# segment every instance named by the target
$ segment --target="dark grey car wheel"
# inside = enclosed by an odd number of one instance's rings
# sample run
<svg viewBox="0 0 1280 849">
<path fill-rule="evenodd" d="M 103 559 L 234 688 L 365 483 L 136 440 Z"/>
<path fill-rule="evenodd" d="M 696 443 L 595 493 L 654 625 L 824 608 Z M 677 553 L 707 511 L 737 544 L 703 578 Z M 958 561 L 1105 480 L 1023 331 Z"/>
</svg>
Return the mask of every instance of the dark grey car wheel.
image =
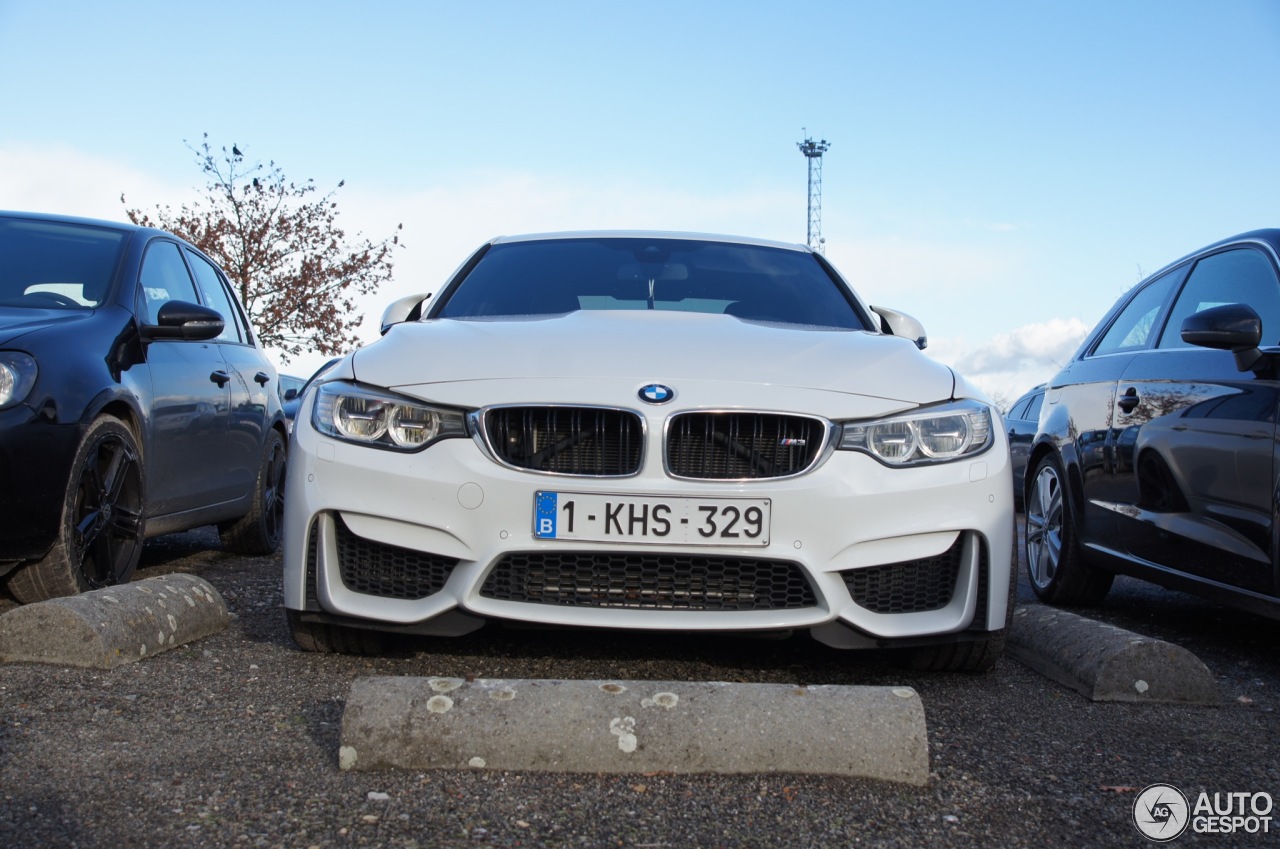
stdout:
<svg viewBox="0 0 1280 849">
<path fill-rule="evenodd" d="M 272 554 L 278 548 L 283 536 L 283 523 L 286 452 L 284 440 L 277 430 L 268 430 L 263 450 L 250 509 L 246 515 L 237 520 L 219 525 L 220 538 L 224 547 L 236 553 L 253 556 Z"/>
<path fill-rule="evenodd" d="M 120 419 L 104 415 L 91 423 L 77 450 L 67 487 L 59 536 L 46 557 L 22 568 L 10 577 L 6 586 L 17 600 L 28 603 L 69 595 L 129 581 L 136 568 L 144 542 L 144 481 L 142 456 L 132 430 Z"/>
<path fill-rule="evenodd" d="M 1087 606 L 1099 604 L 1110 589 L 1114 576 L 1087 563 L 1079 544 L 1078 529 L 1060 465 L 1054 455 L 1046 455 L 1037 463 L 1025 501 L 1026 545 L 1028 576 L 1033 591 L 1044 602 L 1067 606 Z"/>
</svg>

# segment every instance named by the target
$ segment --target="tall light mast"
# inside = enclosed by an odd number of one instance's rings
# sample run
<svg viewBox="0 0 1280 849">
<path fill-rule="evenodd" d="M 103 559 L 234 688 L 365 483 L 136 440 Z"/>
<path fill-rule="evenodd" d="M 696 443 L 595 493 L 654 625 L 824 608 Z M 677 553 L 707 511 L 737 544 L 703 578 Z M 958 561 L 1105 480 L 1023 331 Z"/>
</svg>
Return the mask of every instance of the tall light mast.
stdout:
<svg viewBox="0 0 1280 849">
<path fill-rule="evenodd" d="M 825 139 L 816 142 L 806 134 L 804 141 L 796 144 L 807 159 L 808 170 L 807 244 L 811 249 L 820 253 L 824 251 L 825 241 L 821 233 L 821 207 L 822 155 L 831 147 Z"/>
</svg>

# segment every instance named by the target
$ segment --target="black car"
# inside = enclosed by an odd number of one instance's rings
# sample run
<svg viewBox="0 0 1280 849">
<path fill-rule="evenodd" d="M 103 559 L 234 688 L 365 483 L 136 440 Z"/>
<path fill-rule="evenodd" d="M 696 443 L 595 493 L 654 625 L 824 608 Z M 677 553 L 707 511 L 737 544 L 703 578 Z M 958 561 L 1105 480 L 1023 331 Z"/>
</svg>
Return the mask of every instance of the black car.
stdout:
<svg viewBox="0 0 1280 849">
<path fill-rule="evenodd" d="M 328 360 L 313 373 L 310 377 L 305 379 L 289 376 L 282 376 L 281 381 L 289 381 L 289 385 L 284 387 L 282 394 L 282 407 L 286 422 L 287 429 L 292 430 L 294 419 L 304 393 L 309 386 L 322 374 L 341 359 L 336 357 Z"/>
<path fill-rule="evenodd" d="M 195 247 L 162 230 L 61 216 L 0 211 L 0 575 L 19 602 L 35 601 L 130 580 L 145 538 L 217 523 L 224 545 L 238 552 L 260 554 L 275 551 L 281 535 L 285 432 L 274 368 L 265 356 L 221 269 Z"/>
<path fill-rule="evenodd" d="M 1010 449 L 1015 507 L 1021 511 L 1024 503 L 1023 494 L 1026 465 L 1031 447 L 1038 428 L 1039 417 L 1045 393 L 1045 384 L 1040 384 L 1019 397 L 1009 408 L 1004 417 L 1004 422 Z"/>
<path fill-rule="evenodd" d="M 1280 230 L 1259 230 L 1222 241 L 1186 256 L 1143 281 L 1119 300 L 1068 364 L 1048 385 L 1040 427 L 1029 457 L 1025 491 L 1029 578 L 1040 599 L 1069 606 L 1100 603 L 1116 574 L 1127 574 L 1280 619 L 1280 562 L 1277 558 L 1278 411 L 1280 396 Z"/>
</svg>

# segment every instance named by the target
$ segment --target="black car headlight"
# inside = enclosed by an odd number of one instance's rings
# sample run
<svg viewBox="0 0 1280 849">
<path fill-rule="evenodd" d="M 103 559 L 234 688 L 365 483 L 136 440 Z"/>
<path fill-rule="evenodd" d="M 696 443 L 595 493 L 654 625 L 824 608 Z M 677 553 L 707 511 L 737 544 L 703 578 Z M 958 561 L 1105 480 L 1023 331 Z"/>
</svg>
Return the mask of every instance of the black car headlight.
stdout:
<svg viewBox="0 0 1280 849">
<path fill-rule="evenodd" d="M 317 386 L 311 421 L 316 430 L 326 435 L 349 442 L 394 450 L 410 451 L 420 450 L 440 439 L 467 435 L 464 414 L 460 411 L 433 406 L 413 399 L 343 381 L 334 381 Z"/>
<path fill-rule="evenodd" d="M 984 404 L 967 400 L 925 408 L 907 414 L 871 421 L 843 422 L 838 449 L 861 451 L 890 466 L 910 466 L 950 462 L 984 452 L 993 442 L 991 408 Z"/>
<path fill-rule="evenodd" d="M 25 353 L 15 352 L 0 352 L 0 410 L 22 402 L 30 391 L 36 381 L 37 367 L 35 359 Z"/>
</svg>

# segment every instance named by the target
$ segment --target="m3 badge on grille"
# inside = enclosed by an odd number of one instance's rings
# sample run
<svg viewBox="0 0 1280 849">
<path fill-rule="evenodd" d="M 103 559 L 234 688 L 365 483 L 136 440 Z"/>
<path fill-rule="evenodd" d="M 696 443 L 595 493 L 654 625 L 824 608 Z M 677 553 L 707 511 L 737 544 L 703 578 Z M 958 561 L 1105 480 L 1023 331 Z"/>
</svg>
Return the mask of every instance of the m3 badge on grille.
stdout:
<svg viewBox="0 0 1280 849">
<path fill-rule="evenodd" d="M 656 404 L 662 404 L 670 401 L 675 397 L 675 393 L 673 389 L 661 384 L 654 383 L 645 386 L 640 389 L 638 394 L 641 399 L 649 403 Z"/>
</svg>

